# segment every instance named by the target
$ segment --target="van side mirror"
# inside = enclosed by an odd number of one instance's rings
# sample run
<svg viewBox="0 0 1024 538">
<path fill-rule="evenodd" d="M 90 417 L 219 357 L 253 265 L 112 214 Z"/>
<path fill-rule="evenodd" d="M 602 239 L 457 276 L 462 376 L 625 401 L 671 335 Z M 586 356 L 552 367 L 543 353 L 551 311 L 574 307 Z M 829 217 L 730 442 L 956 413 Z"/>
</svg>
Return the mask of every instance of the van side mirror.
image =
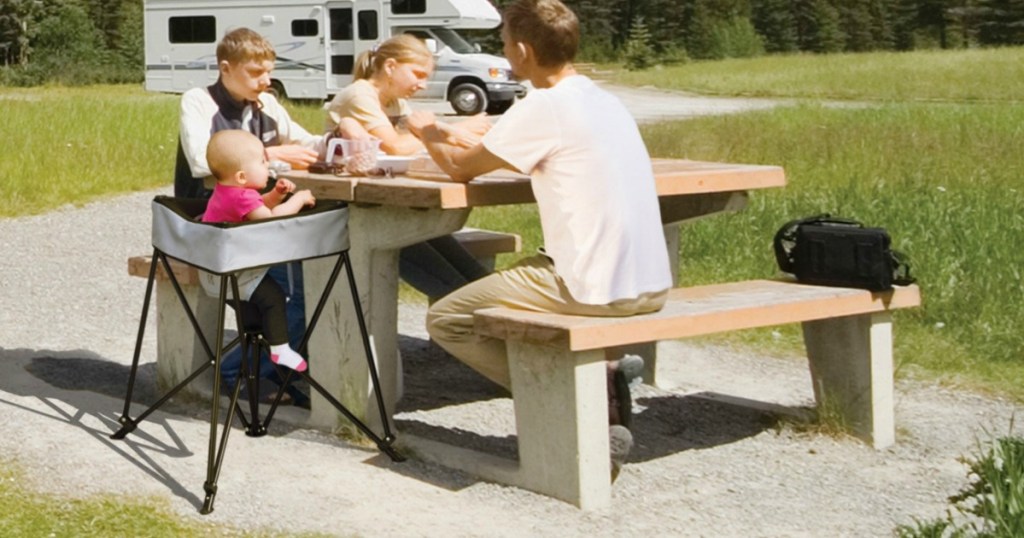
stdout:
<svg viewBox="0 0 1024 538">
<path fill-rule="evenodd" d="M 437 40 L 433 38 L 428 38 L 424 40 L 424 41 L 427 48 L 431 53 L 436 55 L 438 52 Z"/>
<path fill-rule="evenodd" d="M 473 43 L 473 49 L 476 53 L 480 53 L 482 50 L 482 48 L 480 44 L 478 43 Z"/>
</svg>

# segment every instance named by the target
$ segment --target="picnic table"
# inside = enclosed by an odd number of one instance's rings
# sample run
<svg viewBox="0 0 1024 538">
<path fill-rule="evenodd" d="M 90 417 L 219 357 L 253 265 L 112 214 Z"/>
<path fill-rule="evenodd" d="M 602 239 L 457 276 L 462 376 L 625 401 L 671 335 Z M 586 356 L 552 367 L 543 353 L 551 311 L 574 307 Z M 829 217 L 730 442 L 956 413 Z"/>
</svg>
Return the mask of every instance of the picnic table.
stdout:
<svg viewBox="0 0 1024 538">
<path fill-rule="evenodd" d="M 534 203 L 529 177 L 508 171 L 496 171 L 464 184 L 452 182 L 427 159 L 414 161 L 407 172 L 392 178 L 374 178 L 292 171 L 282 174 L 301 188 L 309 188 L 317 198 L 350 201 L 351 262 L 368 328 L 387 412 L 392 413 L 402 392 L 402 364 L 398 347 L 398 257 L 401 248 L 462 229 L 473 207 Z M 786 185 L 783 170 L 777 166 L 705 162 L 681 159 L 653 159 L 653 167 L 674 279 L 678 279 L 679 223 L 745 207 L 749 191 Z M 352 313 L 350 294 L 334 288 L 308 346 L 318 380 L 352 412 L 372 425 L 377 415 L 358 327 Z M 315 304 L 330 275 L 333 263 L 324 259 L 303 262 L 307 304 Z M 330 430 L 345 425 L 345 420 L 319 394 L 313 393 L 309 425 Z M 643 355 L 654 356 L 653 344 L 641 344 Z M 653 370 L 644 377 L 653 381 Z"/>
</svg>

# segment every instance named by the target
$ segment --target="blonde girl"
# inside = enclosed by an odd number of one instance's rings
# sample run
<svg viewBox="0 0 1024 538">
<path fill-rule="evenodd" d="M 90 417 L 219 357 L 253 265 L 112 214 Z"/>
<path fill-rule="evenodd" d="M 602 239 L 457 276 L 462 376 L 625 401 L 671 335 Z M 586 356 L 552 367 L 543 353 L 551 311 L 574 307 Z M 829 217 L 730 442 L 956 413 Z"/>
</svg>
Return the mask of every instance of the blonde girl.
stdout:
<svg viewBox="0 0 1024 538">
<path fill-rule="evenodd" d="M 335 96 L 325 108 L 328 116 L 328 129 L 336 131 L 346 119 L 354 120 L 369 134 L 381 140 L 381 149 L 391 155 L 409 155 L 423 151 L 424 147 L 416 135 L 405 129 L 404 120 L 412 111 L 408 103 L 409 97 L 424 88 L 434 68 L 433 55 L 422 40 L 412 35 L 402 34 L 388 39 L 357 57 L 353 74 L 354 81 Z M 475 144 L 491 125 L 485 116 L 481 115 L 456 125 L 444 125 L 449 137 L 461 145 Z"/>
</svg>

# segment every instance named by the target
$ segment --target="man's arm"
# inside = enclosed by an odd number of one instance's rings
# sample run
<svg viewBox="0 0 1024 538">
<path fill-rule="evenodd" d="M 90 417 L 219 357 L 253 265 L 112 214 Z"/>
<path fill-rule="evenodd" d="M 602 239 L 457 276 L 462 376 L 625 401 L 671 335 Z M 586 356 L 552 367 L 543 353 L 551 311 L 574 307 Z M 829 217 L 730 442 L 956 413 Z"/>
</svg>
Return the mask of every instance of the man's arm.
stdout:
<svg viewBox="0 0 1024 538">
<path fill-rule="evenodd" d="M 192 177 L 201 178 L 211 175 L 206 158 L 206 151 L 211 135 L 211 126 L 212 118 L 216 111 L 216 105 L 205 89 L 198 88 L 188 91 L 182 96 L 179 111 L 179 137 L 183 152 L 187 160 Z"/>
<path fill-rule="evenodd" d="M 432 113 L 426 112 L 416 112 L 409 116 L 409 128 L 414 132 L 418 132 L 420 137 L 435 163 L 456 182 L 467 182 L 478 176 L 482 175 L 500 168 L 514 168 L 504 160 L 490 152 L 481 142 L 469 148 L 463 148 L 451 144 L 447 133 L 437 125 L 436 119 Z"/>
<path fill-rule="evenodd" d="M 301 125 L 293 121 L 285 108 L 272 96 L 268 94 L 261 94 L 260 98 L 263 105 L 263 112 L 274 118 L 277 124 L 280 145 L 266 147 L 268 160 L 286 162 L 294 169 L 306 169 L 318 160 L 318 156 L 325 151 L 326 135 L 314 135 L 305 130 Z"/>
</svg>

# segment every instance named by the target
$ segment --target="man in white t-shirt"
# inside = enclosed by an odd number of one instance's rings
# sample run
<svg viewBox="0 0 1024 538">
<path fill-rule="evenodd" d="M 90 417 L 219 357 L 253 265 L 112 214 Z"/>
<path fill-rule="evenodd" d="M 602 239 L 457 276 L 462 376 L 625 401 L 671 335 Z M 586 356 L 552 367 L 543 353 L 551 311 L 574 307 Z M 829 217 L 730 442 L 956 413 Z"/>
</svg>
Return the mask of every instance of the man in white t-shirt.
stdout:
<svg viewBox="0 0 1024 538">
<path fill-rule="evenodd" d="M 650 159 L 633 118 L 618 99 L 596 86 L 589 78 L 577 74 L 572 64 L 578 45 L 578 19 L 560 0 L 518 0 L 504 10 L 502 34 L 504 53 L 518 78 L 528 78 L 536 89 L 506 112 L 476 147 L 465 149 L 446 144 L 430 113 L 413 113 L 408 124 L 424 141 L 433 159 L 453 180 L 463 182 L 501 167 L 529 173 L 540 216 L 545 250 L 513 267 L 469 284 L 438 301 L 429 310 L 427 323 L 430 336 L 447 351 L 496 383 L 509 388 L 508 360 L 504 341 L 477 335 L 473 332 L 473 312 L 479 309 L 496 306 L 592 316 L 625 316 L 660 310 L 672 283 Z M 619 468 L 632 441 L 629 431 L 616 424 L 628 423 L 628 416 L 614 416 L 615 406 L 610 406 L 613 473 Z M 628 387 L 623 394 L 610 389 L 610 396 L 628 400 Z M 615 364 L 608 369 L 612 378 Z"/>
</svg>

